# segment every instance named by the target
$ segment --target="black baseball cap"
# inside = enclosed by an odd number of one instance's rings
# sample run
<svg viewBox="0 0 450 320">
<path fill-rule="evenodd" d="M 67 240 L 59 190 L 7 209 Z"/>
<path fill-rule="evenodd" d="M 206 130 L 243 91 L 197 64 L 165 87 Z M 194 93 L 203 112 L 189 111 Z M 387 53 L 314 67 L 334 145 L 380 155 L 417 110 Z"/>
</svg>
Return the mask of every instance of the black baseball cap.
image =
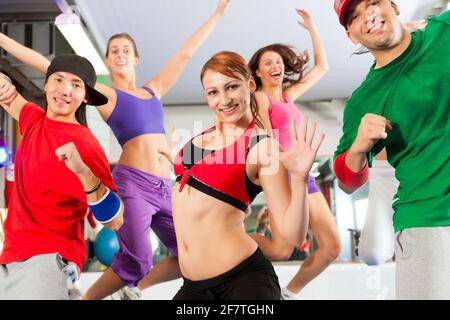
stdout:
<svg viewBox="0 0 450 320">
<path fill-rule="evenodd" d="M 89 61 L 85 58 L 75 54 L 70 54 L 66 55 L 61 55 L 56 57 L 52 60 L 50 65 L 47 70 L 45 81 L 46 83 L 49 76 L 56 72 L 68 72 L 73 74 L 77 76 L 82 79 L 85 84 L 86 90 L 88 94 L 88 99 L 87 104 L 90 105 L 98 106 L 106 104 L 108 101 L 107 97 L 95 89 L 96 77 L 95 69 Z"/>
</svg>

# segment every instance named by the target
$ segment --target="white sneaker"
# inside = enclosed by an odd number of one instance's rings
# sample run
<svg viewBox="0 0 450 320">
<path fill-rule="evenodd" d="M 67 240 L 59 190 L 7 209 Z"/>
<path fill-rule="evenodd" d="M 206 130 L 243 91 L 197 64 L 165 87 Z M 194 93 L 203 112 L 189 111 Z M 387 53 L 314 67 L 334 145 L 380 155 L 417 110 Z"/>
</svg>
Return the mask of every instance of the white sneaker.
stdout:
<svg viewBox="0 0 450 320">
<path fill-rule="evenodd" d="M 281 295 L 283 300 L 300 300 L 299 296 L 288 289 L 287 287 L 283 287 L 281 290 Z"/>
<path fill-rule="evenodd" d="M 76 288 L 74 289 L 69 290 L 69 295 L 68 293 L 69 300 L 81 300 L 82 294 L 80 289 Z"/>
<path fill-rule="evenodd" d="M 141 300 L 142 296 L 142 293 L 140 289 L 136 287 L 131 288 L 127 286 L 124 287 L 113 294 L 111 296 L 111 300 Z"/>
</svg>

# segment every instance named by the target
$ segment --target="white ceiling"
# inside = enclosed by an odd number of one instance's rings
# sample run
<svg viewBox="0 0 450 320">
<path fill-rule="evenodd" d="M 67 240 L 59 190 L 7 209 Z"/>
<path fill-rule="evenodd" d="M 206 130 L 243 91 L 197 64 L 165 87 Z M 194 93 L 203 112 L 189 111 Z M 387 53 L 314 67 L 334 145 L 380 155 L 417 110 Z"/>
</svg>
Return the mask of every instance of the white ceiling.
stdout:
<svg viewBox="0 0 450 320">
<path fill-rule="evenodd" d="M 199 78 L 199 73 L 202 66 L 211 55 L 220 50 L 230 50 L 239 52 L 248 60 L 256 49 L 271 43 L 280 42 L 292 44 L 302 50 L 307 49 L 312 57 L 311 44 L 308 32 L 297 24 L 298 17 L 294 9 L 300 7 L 310 11 L 314 17 L 326 49 L 331 70 L 312 90 L 302 97 L 299 101 L 320 100 L 348 97 L 362 80 L 372 62 L 371 54 L 361 56 L 351 55 L 358 47 L 353 46 L 346 36 L 343 28 L 339 25 L 333 9 L 333 0 L 231 0 L 226 12 L 213 33 L 188 64 L 178 82 L 163 99 L 164 104 L 197 104 L 205 102 Z M 215 9 L 217 1 L 207 0 L 75 0 L 81 10 L 81 14 L 102 51 L 105 52 L 107 40 L 112 34 L 126 32 L 135 38 L 141 58 L 138 68 L 138 84 L 140 85 L 158 73 L 166 61 L 177 49 L 208 17 Z M 395 0 L 401 11 L 400 20 L 407 21 L 425 17 L 436 0 Z"/>
</svg>

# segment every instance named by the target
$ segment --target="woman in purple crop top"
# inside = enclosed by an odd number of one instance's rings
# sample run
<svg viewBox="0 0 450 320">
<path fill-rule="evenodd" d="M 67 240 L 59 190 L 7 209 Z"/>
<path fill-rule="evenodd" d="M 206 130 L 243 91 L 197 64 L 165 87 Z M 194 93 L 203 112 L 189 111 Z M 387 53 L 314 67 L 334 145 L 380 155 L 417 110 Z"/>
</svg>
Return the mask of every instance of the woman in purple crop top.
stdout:
<svg viewBox="0 0 450 320">
<path fill-rule="evenodd" d="M 119 160 L 113 171 L 113 177 L 119 193 L 125 205 L 123 226 L 117 232 L 120 248 L 119 252 L 114 256 L 112 264 L 84 295 L 83 299 L 101 299 L 119 290 L 122 296 L 140 296 L 140 288 L 145 288 L 157 283 L 181 277 L 177 255 L 177 247 L 172 215 L 170 173 L 171 163 L 157 151 L 167 146 L 163 125 L 162 106 L 159 100 L 169 91 L 176 82 L 190 58 L 208 37 L 218 23 L 230 0 L 219 0 L 215 11 L 209 18 L 181 47 L 168 61 L 159 73 L 141 87 L 136 85 L 136 68 L 139 58 L 135 41 L 127 34 L 118 34 L 111 37 L 108 43 L 105 61 L 111 72 L 113 82 L 111 87 L 96 82 L 95 88 L 108 98 L 108 103 L 97 108 L 101 116 L 110 126 L 117 138 L 123 150 Z M 42 55 L 20 44 L 0 33 L 0 44 L 2 48 L 23 62 L 45 73 L 50 62 Z M 152 267 L 152 250 L 149 238 L 151 228 L 173 255 Z"/>
<path fill-rule="evenodd" d="M 295 49 L 287 45 L 275 44 L 259 49 L 250 60 L 249 65 L 256 83 L 258 90 L 255 94 L 259 107 L 259 114 L 266 127 L 280 143 L 284 150 L 290 146 L 289 129 L 289 122 L 290 118 L 296 119 L 296 123 L 300 123 L 301 113 L 293 102 L 307 91 L 322 78 L 328 68 L 327 57 L 312 17 L 306 10 L 296 9 L 297 13 L 304 20 L 299 22 L 311 35 L 314 51 L 315 66 L 303 75 L 304 67 L 309 57 L 305 54 L 298 54 Z M 318 249 L 304 261 L 299 271 L 286 287 L 281 290 L 285 299 L 295 298 L 302 288 L 323 271 L 340 254 L 340 239 L 334 219 L 323 195 L 315 184 L 314 178 L 310 176 L 308 183 L 308 187 L 310 210 L 310 227 L 318 244 Z M 280 236 L 275 227 L 272 239 L 259 235 L 253 235 L 266 255 L 270 258 L 275 260 L 288 258 L 294 249 Z"/>
</svg>

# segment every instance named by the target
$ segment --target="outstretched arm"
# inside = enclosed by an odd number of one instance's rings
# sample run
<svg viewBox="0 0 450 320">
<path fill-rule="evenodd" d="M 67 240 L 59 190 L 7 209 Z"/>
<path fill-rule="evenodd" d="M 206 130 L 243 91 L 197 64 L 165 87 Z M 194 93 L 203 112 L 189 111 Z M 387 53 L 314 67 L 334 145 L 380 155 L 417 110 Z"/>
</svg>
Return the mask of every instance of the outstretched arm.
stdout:
<svg viewBox="0 0 450 320">
<path fill-rule="evenodd" d="M 2 48 L 17 59 L 23 63 L 30 66 L 43 73 L 46 73 L 49 66 L 50 62 L 47 58 L 38 52 L 23 45 L 10 38 L 2 33 L 0 33 L 0 47 Z M 102 84 L 97 83 L 95 88 L 105 95 L 111 102 L 115 95 L 114 90 Z"/>
<path fill-rule="evenodd" d="M 45 57 L 39 53 L 21 44 L 10 38 L 2 33 L 0 33 L 0 47 L 1 47 L 10 54 L 25 64 L 29 65 L 34 68 L 43 73 L 46 73 L 47 69 L 51 62 Z"/>
<path fill-rule="evenodd" d="M 419 20 L 415 20 L 407 22 L 406 21 L 403 25 L 408 32 L 410 33 L 414 32 L 418 30 L 424 30 L 427 24 L 427 21 L 423 19 Z"/>
<path fill-rule="evenodd" d="M 152 88 L 159 98 L 163 97 L 172 87 L 176 82 L 184 69 L 188 62 L 197 50 L 205 41 L 218 23 L 226 8 L 230 0 L 219 0 L 218 6 L 212 16 L 193 34 L 169 60 L 165 65 L 162 70 L 157 76 L 146 83 L 145 86 Z"/>
<path fill-rule="evenodd" d="M 303 18 L 303 22 L 299 20 L 299 24 L 309 31 L 312 40 L 314 55 L 314 67 L 304 75 L 300 82 L 292 85 L 285 90 L 286 93 L 293 102 L 299 97 L 305 93 L 311 88 L 325 75 L 329 68 L 325 50 L 311 14 L 305 10 L 300 9 L 296 9 L 297 13 Z"/>
</svg>

